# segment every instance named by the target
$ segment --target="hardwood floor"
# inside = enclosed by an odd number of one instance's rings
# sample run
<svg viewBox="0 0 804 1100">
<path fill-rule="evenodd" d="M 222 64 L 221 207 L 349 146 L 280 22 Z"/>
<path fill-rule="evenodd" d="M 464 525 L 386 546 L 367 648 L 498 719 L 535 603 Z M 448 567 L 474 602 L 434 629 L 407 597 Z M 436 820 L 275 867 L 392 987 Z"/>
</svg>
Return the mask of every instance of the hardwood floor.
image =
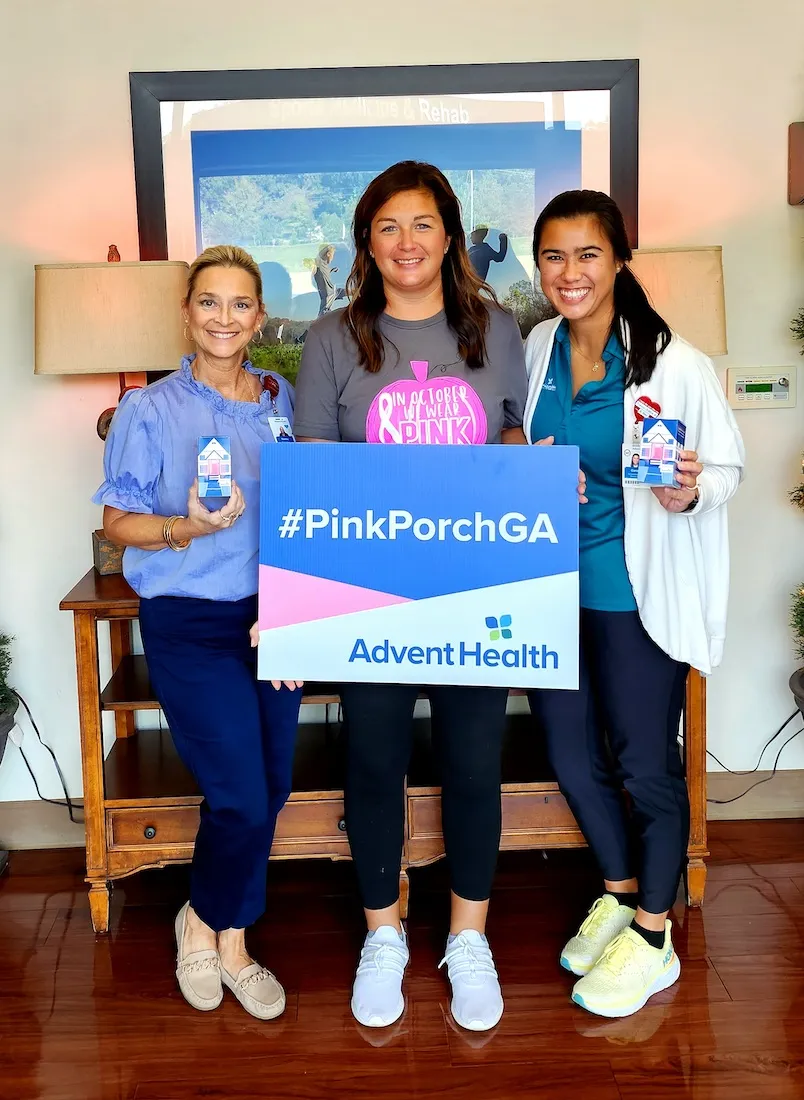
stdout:
<svg viewBox="0 0 804 1100">
<path fill-rule="evenodd" d="M 351 865 L 311 861 L 270 866 L 270 911 L 252 934 L 253 953 L 275 971 L 289 993 L 285 1015 L 271 1024 L 249 1018 L 229 995 L 215 1013 L 198 1014 L 183 1002 L 175 985 L 172 919 L 187 893 L 186 867 L 144 873 L 119 883 L 113 895 L 110 935 L 95 938 L 90 926 L 81 850 L 16 853 L 0 886 L 0 1100 L 318 1100 L 393 1100 L 397 1097 L 502 1100 L 558 1095 L 603 1100 L 800 1100 L 804 1086 L 804 820 L 713 823 L 709 880 L 703 912 L 677 906 L 675 940 L 683 968 L 681 981 L 629 1020 L 609 1021 L 589 1015 L 568 1001 L 572 980 L 557 964 L 558 950 L 597 890 L 596 876 L 586 852 L 509 853 L 502 856 L 489 929 L 506 1000 L 504 1019 L 491 1034 L 465 1033 L 450 1020 L 444 971 L 437 971 L 445 935 L 446 893 L 444 864 L 411 872 L 413 904 L 408 924 L 412 957 L 406 981 L 407 1011 L 396 1026 L 384 1030 L 361 1029 L 349 1013 L 349 990 L 362 934 Z"/>
</svg>

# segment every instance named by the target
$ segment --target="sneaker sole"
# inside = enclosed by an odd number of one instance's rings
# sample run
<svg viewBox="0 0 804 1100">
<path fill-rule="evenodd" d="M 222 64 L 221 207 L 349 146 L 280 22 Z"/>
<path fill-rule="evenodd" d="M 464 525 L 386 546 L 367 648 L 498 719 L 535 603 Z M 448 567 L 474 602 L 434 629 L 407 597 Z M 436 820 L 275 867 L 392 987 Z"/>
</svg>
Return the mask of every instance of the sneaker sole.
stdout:
<svg viewBox="0 0 804 1100">
<path fill-rule="evenodd" d="M 362 1025 L 366 1027 L 377 1028 L 381 1028 L 390 1026 L 394 1023 L 402 1016 L 405 1006 L 404 997 L 400 997 L 399 1005 L 395 1015 L 390 1018 L 384 1019 L 376 1015 L 368 1017 L 361 1016 L 355 1006 L 354 1000 L 350 1001 L 350 1006 L 352 1014 L 357 1021 Z"/>
<path fill-rule="evenodd" d="M 670 987 L 677 982 L 680 976 L 681 969 L 678 957 L 674 956 L 673 963 L 661 974 L 657 978 L 640 1001 L 628 1006 L 596 1007 L 586 1003 L 582 996 L 573 992 L 572 997 L 573 1002 L 593 1014 L 608 1018 L 620 1018 L 629 1016 L 640 1010 L 652 996 Z"/>
<path fill-rule="evenodd" d="M 561 967 L 577 976 L 582 977 L 587 975 L 591 970 L 594 964 L 590 964 L 585 967 L 577 963 L 573 964 L 567 957 L 562 955 L 559 960 Z"/>
<path fill-rule="evenodd" d="M 466 1023 L 459 1019 L 455 1013 L 452 1002 L 450 1004 L 450 1012 L 454 1021 L 462 1028 L 469 1031 L 478 1032 L 483 1032 L 488 1031 L 497 1026 L 501 1019 L 504 1011 L 504 1004 L 501 1005 L 499 1012 L 496 1017 L 492 1022 L 486 1023 L 479 1021 L 474 1021 Z"/>
</svg>

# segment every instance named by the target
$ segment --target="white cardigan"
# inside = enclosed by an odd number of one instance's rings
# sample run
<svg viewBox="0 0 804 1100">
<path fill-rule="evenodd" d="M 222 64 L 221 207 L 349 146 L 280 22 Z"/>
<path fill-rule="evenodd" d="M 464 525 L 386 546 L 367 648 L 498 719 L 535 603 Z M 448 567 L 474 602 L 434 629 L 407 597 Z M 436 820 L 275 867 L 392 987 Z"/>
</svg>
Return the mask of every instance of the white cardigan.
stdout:
<svg viewBox="0 0 804 1100">
<path fill-rule="evenodd" d="M 625 540 L 626 564 L 641 620 L 648 634 L 666 654 L 707 674 L 722 661 L 729 585 L 729 551 L 726 503 L 740 484 L 745 457 L 742 439 L 710 359 L 674 333 L 670 344 L 659 357 L 651 380 L 643 386 L 629 386 L 624 395 L 624 444 L 633 442 L 634 403 L 642 395 L 660 404 L 662 415 L 683 421 L 686 426 L 685 448 L 697 451 L 703 470 L 698 480 L 700 501 L 691 513 L 671 513 L 664 509 L 649 488 L 624 488 Z M 530 444 L 532 420 L 549 364 L 560 317 L 537 324 L 526 340 L 526 361 L 529 383 L 523 429 Z M 622 333 L 624 346 L 629 346 L 626 328 Z"/>
</svg>

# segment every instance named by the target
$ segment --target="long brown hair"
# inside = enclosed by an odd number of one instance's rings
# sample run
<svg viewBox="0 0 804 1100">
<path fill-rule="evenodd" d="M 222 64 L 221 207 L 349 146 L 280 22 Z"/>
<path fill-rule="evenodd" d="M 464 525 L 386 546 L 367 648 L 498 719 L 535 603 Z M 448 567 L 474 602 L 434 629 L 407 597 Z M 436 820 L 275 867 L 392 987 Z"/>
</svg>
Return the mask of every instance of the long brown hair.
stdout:
<svg viewBox="0 0 804 1100">
<path fill-rule="evenodd" d="M 470 369 L 484 367 L 486 353 L 485 336 L 489 322 L 489 303 L 498 304 L 494 291 L 475 274 L 467 253 L 459 200 L 442 172 L 431 164 L 405 160 L 388 168 L 371 182 L 357 204 L 353 226 L 356 255 L 347 283 L 349 304 L 344 311 L 344 321 L 356 341 L 361 365 L 372 374 L 378 372 L 383 364 L 384 345 L 378 322 L 386 306 L 386 298 L 381 274 L 369 252 L 371 225 L 378 211 L 395 195 L 407 191 L 424 190 L 432 195 L 450 241 L 441 270 L 445 314 L 449 328 L 457 335 L 459 352 Z"/>
</svg>

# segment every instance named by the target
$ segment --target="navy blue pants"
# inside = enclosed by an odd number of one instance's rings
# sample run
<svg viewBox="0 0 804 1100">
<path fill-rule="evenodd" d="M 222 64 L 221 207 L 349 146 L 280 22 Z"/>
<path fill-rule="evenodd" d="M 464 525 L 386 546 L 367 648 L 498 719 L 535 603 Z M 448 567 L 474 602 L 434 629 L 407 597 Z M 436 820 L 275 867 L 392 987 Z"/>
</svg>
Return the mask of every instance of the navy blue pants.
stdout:
<svg viewBox="0 0 804 1100">
<path fill-rule="evenodd" d="M 661 913 L 672 907 L 685 861 L 689 832 L 689 800 L 677 738 L 689 667 L 670 658 L 647 635 L 636 612 L 605 612 L 581 609 L 579 691 L 542 690 L 528 693 L 530 705 L 546 736 L 549 756 L 561 789 L 607 880 L 618 881 L 638 877 L 640 905 L 649 913 Z M 630 795 L 631 811 L 629 819 L 623 797 L 623 789 Z"/>
<path fill-rule="evenodd" d="M 215 931 L 251 926 L 265 910 L 267 865 L 277 816 L 291 790 L 293 756 L 301 691 L 275 690 L 269 683 L 256 680 L 256 650 L 250 647 L 248 630 L 257 618 L 256 596 L 234 602 L 168 597 L 140 600 L 140 620 L 143 644 L 153 690 L 166 716 L 179 757 L 194 777 L 204 798 L 191 871 L 191 905 L 201 919 Z"/>
</svg>

